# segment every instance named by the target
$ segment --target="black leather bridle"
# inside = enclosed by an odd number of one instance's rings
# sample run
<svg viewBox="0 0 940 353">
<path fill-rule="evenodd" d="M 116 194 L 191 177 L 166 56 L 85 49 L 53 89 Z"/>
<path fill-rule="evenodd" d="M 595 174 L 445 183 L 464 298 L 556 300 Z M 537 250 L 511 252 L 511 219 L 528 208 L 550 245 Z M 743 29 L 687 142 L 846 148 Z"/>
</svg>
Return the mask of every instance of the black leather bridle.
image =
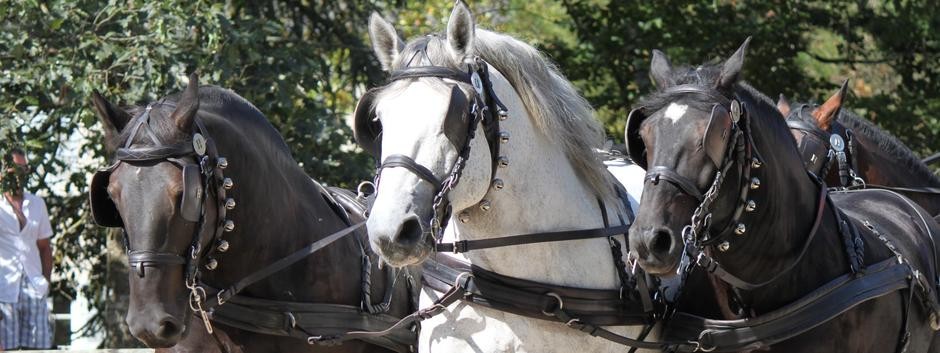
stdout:
<svg viewBox="0 0 940 353">
<path fill-rule="evenodd" d="M 113 203 L 107 195 L 107 186 L 110 175 L 120 163 L 149 163 L 170 162 L 182 169 L 184 190 L 180 213 L 182 219 L 195 224 L 190 245 L 182 254 L 154 249 L 131 249 L 125 228 L 124 237 L 129 267 L 137 271 L 138 276 L 144 277 L 146 267 L 177 265 L 184 265 L 184 278 L 186 287 L 190 290 L 190 304 L 194 311 L 200 313 L 210 333 L 211 326 L 201 304 L 206 300 L 205 290 L 200 287 L 200 264 L 219 247 L 207 245 L 213 242 L 224 242 L 221 234 L 235 230 L 233 222 L 226 220 L 226 211 L 234 207 L 234 200 L 226 198 L 226 190 L 232 186 L 232 181 L 224 177 L 223 171 L 227 166 L 227 160 L 219 155 L 214 142 L 198 116 L 194 118 L 193 125 L 194 134 L 191 139 L 172 144 L 165 144 L 150 127 L 150 113 L 155 106 L 176 106 L 170 103 L 161 102 L 147 106 L 143 113 L 134 118 L 129 125 L 132 129 L 122 147 L 117 149 L 115 156 L 116 162 L 107 168 L 97 172 L 93 178 L 90 194 L 94 218 L 99 225 L 111 227 L 125 227 Z M 216 203 L 216 224 L 209 226 L 205 223 L 209 190 L 213 192 Z M 134 146 L 136 137 L 142 130 L 151 141 L 153 146 Z"/>
<path fill-rule="evenodd" d="M 376 130 L 368 137 L 357 130 L 357 141 L 375 155 L 378 163 L 375 182 L 376 192 L 381 185 L 381 171 L 388 168 L 404 168 L 435 187 L 435 193 L 431 219 L 427 222 L 432 236 L 438 244 L 443 234 L 443 224 L 450 216 L 449 193 L 458 183 L 470 153 L 471 145 L 478 125 L 482 124 L 490 151 L 492 164 L 491 177 L 495 174 L 498 167 L 499 139 L 499 122 L 507 117 L 508 112 L 493 90 L 486 62 L 478 57 L 467 60 L 463 70 L 440 66 L 424 66 L 408 67 L 391 72 L 388 84 L 403 80 L 426 78 L 436 78 L 456 81 L 457 85 L 452 88 L 452 106 L 455 99 L 465 99 L 469 104 L 456 104 L 465 107 L 468 111 L 451 111 L 447 114 L 464 114 L 467 118 L 465 127 L 457 128 L 458 134 L 462 129 L 464 138 L 451 138 L 458 141 L 458 158 L 443 179 L 435 175 L 431 170 L 415 161 L 412 157 L 400 154 L 392 154 L 382 159 L 376 140 L 381 136 L 381 127 L 371 127 Z M 360 120 L 366 119 L 375 120 L 371 115 L 363 115 L 357 111 L 356 123 L 360 131 L 365 122 Z M 470 97 L 465 97 L 459 88 L 460 85 L 470 85 Z M 371 102 L 360 102 L 358 109 L 372 109 Z M 456 119 L 448 118 L 450 124 Z"/>
<path fill-rule="evenodd" d="M 805 111 L 813 107 L 803 103 L 786 117 L 787 125 L 792 130 L 800 131 L 804 136 L 798 147 L 807 169 L 820 178 L 825 179 L 834 160 L 838 168 L 841 187 L 863 186 L 866 182 L 857 174 L 856 149 L 855 137 L 853 131 L 838 123 L 831 124 L 832 133 L 825 131 L 814 124 L 806 122 L 813 119 L 806 118 Z M 825 156 L 816 155 L 822 150 L 827 151 Z"/>
</svg>

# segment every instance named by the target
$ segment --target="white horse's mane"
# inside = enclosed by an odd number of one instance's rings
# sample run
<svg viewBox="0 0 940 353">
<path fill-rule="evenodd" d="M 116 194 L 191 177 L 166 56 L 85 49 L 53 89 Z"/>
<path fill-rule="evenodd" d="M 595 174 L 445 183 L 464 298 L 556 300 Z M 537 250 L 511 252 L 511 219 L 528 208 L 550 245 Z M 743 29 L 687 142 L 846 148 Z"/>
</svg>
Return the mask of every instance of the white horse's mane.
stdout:
<svg viewBox="0 0 940 353">
<path fill-rule="evenodd" d="M 594 118 L 594 110 L 569 81 L 562 75 L 554 64 L 535 48 L 510 36 L 478 28 L 474 31 L 474 38 L 469 55 L 477 55 L 505 76 L 520 97 L 533 123 L 549 140 L 561 145 L 571 164 L 597 196 L 608 201 L 615 198 L 614 182 L 594 150 L 602 147 L 606 138 L 601 123 Z M 433 65 L 459 68 L 460 62 L 455 60 L 448 47 L 447 39 L 442 36 L 433 35 L 411 40 L 392 65 L 392 71 L 409 66 Z M 386 87 L 381 94 L 396 95 L 408 85 L 400 81 Z M 421 53 L 422 46 L 427 53 Z"/>
</svg>

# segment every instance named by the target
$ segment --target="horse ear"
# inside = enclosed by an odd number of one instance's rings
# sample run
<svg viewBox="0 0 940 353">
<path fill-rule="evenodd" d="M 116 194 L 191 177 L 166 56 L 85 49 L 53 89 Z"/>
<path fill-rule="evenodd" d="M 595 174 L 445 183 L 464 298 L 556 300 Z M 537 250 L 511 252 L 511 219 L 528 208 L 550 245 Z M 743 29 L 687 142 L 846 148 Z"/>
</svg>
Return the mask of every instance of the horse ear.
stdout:
<svg viewBox="0 0 940 353">
<path fill-rule="evenodd" d="M 391 71 L 392 63 L 404 46 L 404 43 L 397 33 L 392 24 L 387 21 L 377 13 L 373 12 L 370 17 L 369 24 L 369 33 L 372 44 L 373 50 L 384 70 Z"/>
<path fill-rule="evenodd" d="M 120 133 L 133 118 L 129 113 L 115 106 L 106 99 L 96 90 L 94 90 L 91 98 L 91 102 L 98 117 L 102 124 L 106 142 L 105 144 L 106 148 L 113 150 L 117 142 L 115 140 Z"/>
<path fill-rule="evenodd" d="M 667 56 L 659 50 L 655 49 L 652 52 L 650 75 L 658 89 L 664 89 L 674 85 L 675 81 L 672 77 L 672 66 Z"/>
<path fill-rule="evenodd" d="M 776 104 L 776 107 L 785 119 L 789 114 L 790 112 L 790 103 L 784 94 L 781 93 Z"/>
<path fill-rule="evenodd" d="M 474 37 L 475 25 L 472 15 L 468 6 L 462 0 L 458 0 L 448 21 L 447 30 L 447 38 L 449 46 L 456 58 L 461 59 L 468 53 L 472 52 L 472 46 Z"/>
<path fill-rule="evenodd" d="M 846 79 L 838 91 L 834 94 L 824 103 L 812 112 L 812 114 L 820 128 L 826 131 L 830 129 L 831 125 L 837 118 L 847 92 L 848 79 Z"/>
<path fill-rule="evenodd" d="M 748 37 L 737 50 L 723 65 L 721 74 L 715 87 L 729 90 L 737 82 L 742 69 L 747 48 L 752 37 Z"/>
<path fill-rule="evenodd" d="M 177 127 L 184 132 L 190 132 L 193 128 L 193 122 L 199 107 L 199 100 L 198 95 L 199 81 L 198 74 L 194 71 L 189 77 L 189 82 L 181 97 L 177 103 L 177 107 L 170 117 L 176 122 Z"/>
</svg>

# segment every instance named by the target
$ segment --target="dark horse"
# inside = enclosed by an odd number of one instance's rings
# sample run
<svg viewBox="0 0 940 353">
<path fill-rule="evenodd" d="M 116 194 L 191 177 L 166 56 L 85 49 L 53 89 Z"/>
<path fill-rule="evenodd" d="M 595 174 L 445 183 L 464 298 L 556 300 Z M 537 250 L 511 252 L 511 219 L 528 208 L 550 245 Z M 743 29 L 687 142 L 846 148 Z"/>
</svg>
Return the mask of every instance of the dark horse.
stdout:
<svg viewBox="0 0 940 353">
<path fill-rule="evenodd" d="M 940 179 L 908 148 L 892 135 L 847 109 L 842 108 L 847 88 L 847 80 L 841 88 L 821 105 L 802 103 L 790 104 L 782 94 L 776 105 L 786 118 L 796 140 L 808 169 L 826 180 L 829 186 L 848 186 L 845 174 L 856 173 L 867 184 L 899 188 L 933 188 L 940 191 Z M 928 190 L 914 191 L 895 189 L 915 201 L 932 215 L 940 215 L 940 194 Z M 827 158 L 834 145 L 830 142 L 835 137 L 842 146 L 843 154 L 841 162 L 833 149 L 832 158 Z"/>
<path fill-rule="evenodd" d="M 936 325 L 936 246 L 931 235 L 940 233 L 940 227 L 919 207 L 899 195 L 885 190 L 827 193 L 827 188 L 804 168 L 793 139 L 781 115 L 769 99 L 746 84 L 738 82 L 747 42 L 730 59 L 719 65 L 675 68 L 659 51 L 654 55 L 651 74 L 660 90 L 644 98 L 627 120 L 628 149 L 632 158 L 649 170 L 639 213 L 630 231 L 630 252 L 649 274 L 666 275 L 698 265 L 733 288 L 734 302 L 741 310 L 733 310 L 760 322 L 764 315 L 802 298 L 812 301 L 821 298 L 852 300 L 875 284 L 890 281 L 897 286 L 866 300 L 853 301 L 850 306 L 823 319 L 807 321 L 789 335 L 762 346 L 773 352 L 897 352 L 906 347 L 911 352 L 927 352 L 935 335 L 929 323 Z M 828 297 L 813 290 L 842 279 L 865 288 L 838 298 Z M 879 278 L 885 267 L 903 271 Z M 684 288 L 688 291 L 709 291 L 708 285 Z M 820 295 L 803 298 L 812 292 Z"/>
<path fill-rule="evenodd" d="M 116 161 L 110 168 L 95 175 L 90 191 L 93 212 L 99 224 L 124 228 L 130 264 L 130 304 L 126 320 L 133 335 L 150 347 L 171 347 L 182 341 L 173 351 L 320 352 L 406 351 L 411 343 L 387 339 L 344 342 L 341 346 L 327 347 L 302 338 L 347 329 L 373 330 L 406 314 L 412 305 L 406 279 L 395 280 L 392 269 L 377 269 L 378 258 L 367 250 L 366 234 L 361 228 L 286 268 L 266 276 L 251 276 L 254 282 L 238 282 L 309 244 L 362 221 L 362 215 L 342 209 L 333 194 L 306 175 L 291 155 L 287 145 L 261 112 L 233 91 L 211 86 L 198 87 L 198 77 L 193 73 L 187 90 L 146 106 L 123 111 L 95 93 L 92 102 L 104 127 L 108 152 L 116 152 Z M 237 283 L 250 284 L 223 304 L 217 303 L 216 292 Z M 385 302 L 374 305 L 370 298 L 386 298 Z M 202 312 L 212 325 L 203 322 Z"/>
</svg>

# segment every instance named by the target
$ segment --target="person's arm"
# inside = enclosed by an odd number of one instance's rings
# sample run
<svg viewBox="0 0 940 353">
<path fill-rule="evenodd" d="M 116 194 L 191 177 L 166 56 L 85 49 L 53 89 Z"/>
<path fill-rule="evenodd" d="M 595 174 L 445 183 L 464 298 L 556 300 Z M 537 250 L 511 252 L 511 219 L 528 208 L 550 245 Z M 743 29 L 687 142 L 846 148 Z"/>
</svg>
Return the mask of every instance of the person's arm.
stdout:
<svg viewBox="0 0 940 353">
<path fill-rule="evenodd" d="M 49 238 L 37 240 L 37 247 L 38 247 L 43 276 L 51 283 L 51 274 L 53 263 L 51 243 Z"/>
</svg>

